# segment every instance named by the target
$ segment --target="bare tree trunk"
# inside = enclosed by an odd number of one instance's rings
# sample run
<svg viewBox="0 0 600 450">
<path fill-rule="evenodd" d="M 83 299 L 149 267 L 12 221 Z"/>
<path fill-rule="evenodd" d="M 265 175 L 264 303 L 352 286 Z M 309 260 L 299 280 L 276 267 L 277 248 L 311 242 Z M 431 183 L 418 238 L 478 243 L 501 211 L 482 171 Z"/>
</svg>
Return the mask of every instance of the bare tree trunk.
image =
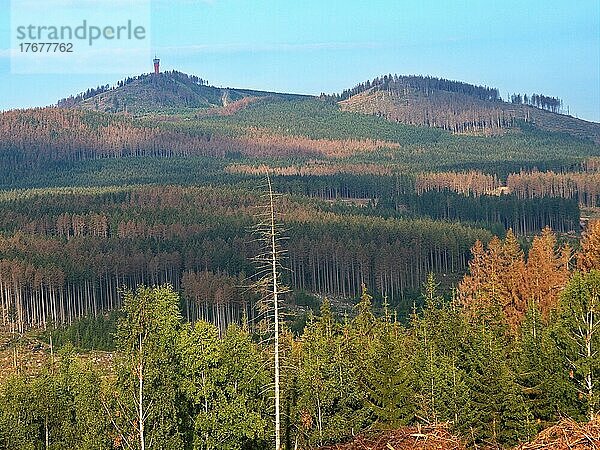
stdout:
<svg viewBox="0 0 600 450">
<path fill-rule="evenodd" d="M 46 413 L 45 417 L 45 421 L 44 425 L 45 431 L 45 448 L 48 449 L 49 447 L 49 431 L 48 420 L 48 416 Z"/>
<path fill-rule="evenodd" d="M 278 285 L 277 258 L 275 218 L 273 192 L 270 178 L 267 173 L 267 178 L 269 187 L 270 209 L 271 252 L 271 257 L 273 285 L 274 319 L 275 325 L 274 348 L 274 357 L 275 397 L 275 450 L 281 450 L 280 420 L 280 378 L 279 355 L 279 324 Z"/>
<path fill-rule="evenodd" d="M 52 367 L 54 367 L 55 360 L 54 359 L 53 342 L 53 338 L 52 336 L 53 334 L 53 330 L 50 330 L 50 334 L 49 343 L 50 347 L 51 361 Z"/>
<path fill-rule="evenodd" d="M 143 392 L 143 363 L 142 340 L 142 336 L 140 333 L 139 338 L 139 355 L 140 359 L 138 369 L 138 380 L 139 384 L 138 397 L 138 408 L 139 432 L 140 446 L 141 450 L 145 450 L 144 422 L 144 415 Z"/>
</svg>

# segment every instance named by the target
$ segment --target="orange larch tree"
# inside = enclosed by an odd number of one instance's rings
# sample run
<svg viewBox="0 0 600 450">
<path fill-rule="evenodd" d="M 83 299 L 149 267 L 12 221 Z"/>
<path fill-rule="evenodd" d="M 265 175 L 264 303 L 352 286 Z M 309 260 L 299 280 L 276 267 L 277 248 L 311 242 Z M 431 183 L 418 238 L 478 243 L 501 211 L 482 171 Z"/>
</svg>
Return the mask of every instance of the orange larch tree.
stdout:
<svg viewBox="0 0 600 450">
<path fill-rule="evenodd" d="M 529 306 L 533 305 L 538 308 L 544 318 L 548 318 L 550 312 L 557 306 L 559 297 L 570 276 L 569 264 L 571 257 L 571 248 L 567 245 L 557 247 L 556 236 L 547 227 L 541 235 L 535 237 L 526 260 L 523 252 L 513 232 L 509 230 L 504 241 L 496 237 L 491 240 L 486 250 L 481 242 L 476 242 L 472 249 L 473 257 L 469 264 L 469 272 L 460 283 L 458 289 L 458 300 L 468 316 L 476 317 L 493 308 L 501 309 L 505 322 L 513 332 L 519 327 Z"/>
<path fill-rule="evenodd" d="M 583 234 L 580 251 L 577 255 L 577 265 L 579 270 L 586 272 L 592 269 L 596 269 L 600 270 L 600 220 L 598 220 L 589 222 L 587 229 Z"/>
<path fill-rule="evenodd" d="M 527 274 L 526 278 L 527 284 L 524 294 L 524 299 L 527 303 L 532 302 L 540 311 L 543 318 L 547 318 L 550 312 L 557 306 L 559 297 L 570 276 L 569 263 L 571 256 L 571 249 L 567 244 L 557 248 L 556 237 L 549 228 L 545 228 L 540 236 L 534 237 L 532 245 L 528 255 L 526 268 Z"/>
</svg>

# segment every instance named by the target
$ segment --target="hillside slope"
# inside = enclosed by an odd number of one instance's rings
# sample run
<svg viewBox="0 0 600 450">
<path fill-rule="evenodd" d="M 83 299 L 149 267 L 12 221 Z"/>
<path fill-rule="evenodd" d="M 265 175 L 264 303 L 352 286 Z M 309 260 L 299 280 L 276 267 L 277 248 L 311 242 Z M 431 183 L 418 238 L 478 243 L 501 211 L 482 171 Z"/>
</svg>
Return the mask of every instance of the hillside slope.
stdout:
<svg viewBox="0 0 600 450">
<path fill-rule="evenodd" d="M 471 85 L 464 83 L 426 77 L 390 76 L 363 83 L 335 97 L 343 110 L 382 116 L 391 121 L 413 125 L 422 125 L 440 128 L 462 134 L 499 134 L 514 128 L 518 122 L 527 122 L 542 130 L 567 133 L 574 136 L 600 142 L 600 124 L 586 121 L 558 113 L 561 100 L 542 96 L 547 102 L 544 109 L 527 104 L 506 102 L 499 98 L 497 90 L 485 87 Z"/>
</svg>

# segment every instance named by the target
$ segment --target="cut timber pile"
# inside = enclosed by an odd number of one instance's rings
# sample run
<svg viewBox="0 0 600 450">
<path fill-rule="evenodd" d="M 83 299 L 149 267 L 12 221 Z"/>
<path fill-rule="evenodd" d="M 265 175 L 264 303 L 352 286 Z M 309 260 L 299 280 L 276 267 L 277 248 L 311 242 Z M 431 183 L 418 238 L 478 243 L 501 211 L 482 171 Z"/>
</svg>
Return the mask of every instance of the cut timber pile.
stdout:
<svg viewBox="0 0 600 450">
<path fill-rule="evenodd" d="M 520 445 L 515 450 L 543 450 L 547 449 L 558 450 L 586 450 L 591 449 L 596 450 L 600 449 L 600 419 L 596 419 L 588 423 L 580 424 L 570 419 L 565 419 L 557 424 L 540 432 L 532 442 Z"/>
<path fill-rule="evenodd" d="M 467 448 L 462 441 L 450 433 L 446 425 L 431 426 L 405 427 L 400 429 L 388 431 L 375 435 L 359 435 L 351 442 L 344 444 L 339 444 L 323 448 L 320 450 L 435 450 L 463 450 Z"/>
</svg>

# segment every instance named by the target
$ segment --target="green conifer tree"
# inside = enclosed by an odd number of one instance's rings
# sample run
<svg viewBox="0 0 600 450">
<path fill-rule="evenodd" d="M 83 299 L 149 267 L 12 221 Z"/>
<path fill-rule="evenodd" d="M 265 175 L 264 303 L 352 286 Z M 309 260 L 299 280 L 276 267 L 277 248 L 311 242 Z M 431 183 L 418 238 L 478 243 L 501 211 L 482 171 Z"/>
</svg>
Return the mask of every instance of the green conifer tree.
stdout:
<svg viewBox="0 0 600 450">
<path fill-rule="evenodd" d="M 410 336 L 401 324 L 384 319 L 377 319 L 372 312 L 371 297 L 363 284 L 362 296 L 356 307 L 358 313 L 351 323 L 351 353 L 358 368 L 358 375 L 360 384 L 365 393 L 364 397 L 365 405 L 370 411 L 375 427 L 384 429 L 397 427 L 411 422 L 414 418 L 415 407 L 414 390 L 414 372 L 410 358 L 413 346 Z"/>
<path fill-rule="evenodd" d="M 417 417 L 427 423 L 449 422 L 456 425 L 464 421 L 470 410 L 468 403 L 468 388 L 465 383 L 465 373 L 459 368 L 460 342 L 458 338 L 462 324 L 458 314 L 437 292 L 437 286 L 433 274 L 429 274 L 423 290 L 424 306 L 422 313 L 413 315 L 411 322 L 411 328 L 415 341 L 415 350 L 413 355 L 418 409 Z"/>
<path fill-rule="evenodd" d="M 297 398 L 295 407 L 297 419 L 299 423 L 299 441 L 302 446 L 321 446 L 327 443 L 339 441 L 352 435 L 353 431 L 359 430 L 368 423 L 365 417 L 368 413 L 362 404 L 362 393 L 357 379 L 356 364 L 351 360 L 342 326 L 334 320 L 329 300 L 325 299 L 321 305 L 320 316 L 315 320 L 310 321 L 302 334 L 295 357 Z"/>
</svg>

